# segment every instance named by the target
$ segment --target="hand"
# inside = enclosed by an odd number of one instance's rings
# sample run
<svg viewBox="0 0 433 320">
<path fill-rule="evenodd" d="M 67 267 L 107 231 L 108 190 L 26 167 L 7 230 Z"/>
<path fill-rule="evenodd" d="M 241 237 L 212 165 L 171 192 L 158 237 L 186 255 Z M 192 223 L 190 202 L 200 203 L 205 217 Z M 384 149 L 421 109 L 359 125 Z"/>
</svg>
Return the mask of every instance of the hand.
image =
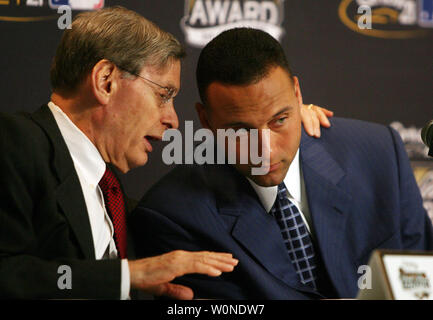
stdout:
<svg viewBox="0 0 433 320">
<path fill-rule="evenodd" d="M 301 108 L 301 116 L 302 122 L 304 126 L 305 131 L 311 136 L 319 138 L 321 133 L 320 132 L 320 126 L 324 127 L 329 128 L 331 125 L 327 117 L 333 117 L 333 112 L 315 105 L 310 104 L 309 106 L 304 104 Z"/>
<path fill-rule="evenodd" d="M 198 252 L 190 252 L 178 250 L 163 255 L 132 261 L 128 261 L 130 270 L 131 288 L 140 289 L 157 296 L 166 295 L 176 299 L 193 299 L 193 291 L 189 288 L 184 286 L 171 283 L 169 282 L 178 277 L 193 273 L 205 274 L 214 277 L 220 276 L 224 272 L 231 272 L 237 264 L 238 260 L 233 258 L 232 254 L 211 252 L 204 251 Z"/>
</svg>

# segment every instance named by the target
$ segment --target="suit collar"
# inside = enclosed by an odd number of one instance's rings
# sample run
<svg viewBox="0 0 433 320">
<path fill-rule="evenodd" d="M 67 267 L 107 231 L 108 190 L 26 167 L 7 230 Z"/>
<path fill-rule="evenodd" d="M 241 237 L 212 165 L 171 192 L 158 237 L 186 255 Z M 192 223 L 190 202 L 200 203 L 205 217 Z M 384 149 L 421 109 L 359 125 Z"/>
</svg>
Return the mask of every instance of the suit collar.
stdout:
<svg viewBox="0 0 433 320">
<path fill-rule="evenodd" d="M 218 178 L 217 182 L 222 185 L 216 187 L 217 202 L 218 210 L 222 218 L 229 226 L 231 236 L 243 247 L 266 269 L 278 279 L 290 287 L 303 292 L 315 294 L 309 287 L 302 285 L 299 281 L 293 265 L 290 260 L 287 250 L 282 240 L 280 230 L 274 218 L 264 209 L 253 188 L 246 178 L 241 175 L 232 167 L 228 166 L 214 166 L 212 170 Z M 210 179 L 214 180 L 211 173 Z M 221 170 L 225 171 L 224 175 Z M 223 184 L 225 187 L 221 189 Z"/>
<path fill-rule="evenodd" d="M 301 175 L 299 155 L 299 147 L 284 179 L 284 183 L 290 196 L 300 204 L 302 200 L 301 195 Z M 266 211 L 270 212 L 275 202 L 278 190 L 278 186 L 264 187 L 258 185 L 253 181 L 249 178 L 247 178 L 248 181 L 252 186 Z"/>
<path fill-rule="evenodd" d="M 315 170 L 326 180 L 333 185 L 337 185 L 344 177 L 346 174 L 345 170 L 341 167 L 331 154 L 329 153 L 325 147 L 323 138 L 316 139 L 316 138 L 307 135 L 302 128 L 300 147 L 300 153 L 302 166 L 306 165 Z"/>
<path fill-rule="evenodd" d="M 58 178 L 61 181 L 67 178 L 71 173 L 75 171 L 72 159 L 64 139 L 56 122 L 53 115 L 47 105 L 41 106 L 41 108 L 31 115 L 31 117 L 45 132 L 53 146 L 54 154 L 53 165 Z"/>
<path fill-rule="evenodd" d="M 52 145 L 53 155 L 53 167 L 59 183 L 56 190 L 57 202 L 62 209 L 74 232 L 85 257 L 89 259 L 95 258 L 94 246 L 90 224 L 87 209 L 81 187 L 71 156 L 55 120 L 47 105 L 46 104 L 30 116 L 45 132 Z"/>
<path fill-rule="evenodd" d="M 318 245 L 316 245 L 316 251 L 319 250 L 326 269 L 334 285 L 339 292 L 345 292 L 344 288 L 346 280 L 342 278 L 343 274 L 340 269 L 340 266 L 345 264 L 348 253 L 345 247 L 346 243 L 345 234 L 345 225 L 350 209 L 352 202 L 352 195 L 346 190 L 350 190 L 346 176 L 346 172 L 329 152 L 325 145 L 326 141 L 325 137 L 318 139 L 308 136 L 303 130 L 301 141 L 301 161 L 308 200 L 309 207 L 312 218 L 313 226 Z"/>
<path fill-rule="evenodd" d="M 96 147 L 89 139 L 72 121 L 59 107 L 52 102 L 49 102 L 48 106 L 52 113 L 58 126 L 62 136 L 73 159 L 75 169 L 83 174 L 80 178 L 84 178 L 88 184 L 97 186 L 102 178 L 106 169 L 106 165 L 101 155 Z"/>
</svg>

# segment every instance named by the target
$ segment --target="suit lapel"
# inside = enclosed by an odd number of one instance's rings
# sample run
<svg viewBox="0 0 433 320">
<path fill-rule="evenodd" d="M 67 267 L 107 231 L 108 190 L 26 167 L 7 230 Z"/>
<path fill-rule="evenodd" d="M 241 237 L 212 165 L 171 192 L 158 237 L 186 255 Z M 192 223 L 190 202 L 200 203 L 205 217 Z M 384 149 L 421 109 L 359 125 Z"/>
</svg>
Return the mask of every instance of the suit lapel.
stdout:
<svg viewBox="0 0 433 320">
<path fill-rule="evenodd" d="M 231 177 L 225 185 L 224 193 L 227 197 L 218 199 L 219 212 L 224 221 L 228 222 L 230 228 L 231 236 L 256 260 L 266 269 L 277 278 L 296 290 L 310 293 L 314 293 L 310 288 L 302 285 L 299 281 L 295 270 L 283 241 L 280 230 L 275 220 L 270 214 L 266 212 L 252 187 L 247 180 L 232 168 Z M 220 171 L 219 180 L 223 176 Z"/>
<path fill-rule="evenodd" d="M 341 293 L 341 288 L 345 282 L 340 271 L 340 267 L 346 264 L 347 258 L 347 250 L 343 248 L 345 245 L 344 232 L 343 232 L 350 207 L 352 198 L 345 190 L 345 172 L 323 146 L 323 141 L 317 140 L 306 135 L 303 130 L 300 150 L 300 154 L 303 173 L 306 190 L 308 197 L 308 202 L 313 224 L 313 228 L 320 252 L 329 275 L 337 290 Z"/>
<path fill-rule="evenodd" d="M 87 259 L 95 259 L 94 245 L 90 223 L 84 198 L 79 180 L 75 172 L 69 175 L 57 188 L 57 200 L 59 205 L 62 209 L 79 243 L 84 255 Z M 77 199 L 81 199 L 78 202 Z"/>
<path fill-rule="evenodd" d="M 75 170 L 72 159 L 63 138 L 52 114 L 47 106 L 43 106 L 30 117 L 39 124 L 46 133 L 50 140 L 53 146 L 53 166 L 59 182 L 56 195 L 58 204 L 62 209 L 79 243 L 84 256 L 88 259 L 95 259 L 94 247 L 90 223 L 88 213 L 78 176 Z"/>
</svg>

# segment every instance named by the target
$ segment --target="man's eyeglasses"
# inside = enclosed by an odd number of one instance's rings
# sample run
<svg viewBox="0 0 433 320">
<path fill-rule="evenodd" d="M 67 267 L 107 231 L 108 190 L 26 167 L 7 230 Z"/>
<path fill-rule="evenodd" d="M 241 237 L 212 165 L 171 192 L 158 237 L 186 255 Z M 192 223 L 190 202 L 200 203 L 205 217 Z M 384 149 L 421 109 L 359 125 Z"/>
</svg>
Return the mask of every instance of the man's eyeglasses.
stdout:
<svg viewBox="0 0 433 320">
<path fill-rule="evenodd" d="M 163 86 L 151 80 L 141 76 L 137 74 L 131 73 L 131 74 L 149 82 L 157 86 L 166 91 L 166 94 L 160 94 L 160 96 L 162 100 L 162 104 L 165 104 L 169 102 L 173 97 L 176 92 L 176 89 L 172 87 L 169 87 Z"/>
<path fill-rule="evenodd" d="M 166 94 L 159 94 L 159 95 L 161 99 L 161 103 L 164 104 L 168 103 L 173 97 L 177 90 L 175 89 L 177 88 L 163 86 L 151 80 L 137 74 L 129 71 L 120 67 L 118 68 L 129 73 L 132 75 L 133 75 L 149 82 L 165 90 Z"/>
</svg>

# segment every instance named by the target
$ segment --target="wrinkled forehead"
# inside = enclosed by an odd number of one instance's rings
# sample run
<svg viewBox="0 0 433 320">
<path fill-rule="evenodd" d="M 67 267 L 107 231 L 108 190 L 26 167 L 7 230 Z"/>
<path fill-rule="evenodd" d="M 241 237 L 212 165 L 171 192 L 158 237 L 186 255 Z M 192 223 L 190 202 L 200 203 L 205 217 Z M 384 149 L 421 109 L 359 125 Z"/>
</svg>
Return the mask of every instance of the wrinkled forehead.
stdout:
<svg viewBox="0 0 433 320">
<path fill-rule="evenodd" d="M 140 75 L 148 77 L 156 81 L 160 81 L 163 86 L 176 88 L 178 90 L 180 87 L 181 63 L 181 60 L 173 58 L 170 58 L 165 64 L 161 65 L 145 65 L 141 70 Z"/>
</svg>

